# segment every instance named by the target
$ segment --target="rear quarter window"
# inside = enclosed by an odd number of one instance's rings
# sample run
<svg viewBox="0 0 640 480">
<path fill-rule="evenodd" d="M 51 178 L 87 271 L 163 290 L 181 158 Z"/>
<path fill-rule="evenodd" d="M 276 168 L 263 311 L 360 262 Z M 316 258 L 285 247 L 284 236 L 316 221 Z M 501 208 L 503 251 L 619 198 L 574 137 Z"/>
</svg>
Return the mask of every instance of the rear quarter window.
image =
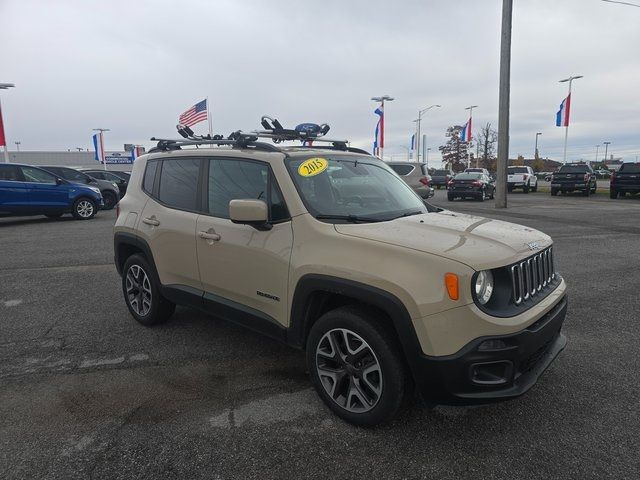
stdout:
<svg viewBox="0 0 640 480">
<path fill-rule="evenodd" d="M 414 168 L 412 165 L 398 164 L 391 164 L 388 166 L 398 174 L 398 175 L 403 176 L 407 175 L 412 172 Z"/>
<path fill-rule="evenodd" d="M 154 183 L 158 165 L 159 162 L 156 160 L 152 160 L 147 162 L 143 183 L 143 190 L 149 194 L 153 196 L 153 191 Z"/>
</svg>

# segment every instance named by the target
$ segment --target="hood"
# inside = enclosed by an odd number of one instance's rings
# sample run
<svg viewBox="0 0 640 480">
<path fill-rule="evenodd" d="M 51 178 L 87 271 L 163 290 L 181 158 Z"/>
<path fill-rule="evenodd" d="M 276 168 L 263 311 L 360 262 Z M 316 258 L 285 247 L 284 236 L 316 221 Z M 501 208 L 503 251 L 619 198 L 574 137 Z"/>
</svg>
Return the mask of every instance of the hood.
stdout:
<svg viewBox="0 0 640 480">
<path fill-rule="evenodd" d="M 476 270 L 488 269 L 510 264 L 533 254 L 535 250 L 542 249 L 552 244 L 551 238 L 540 231 L 516 224 L 448 211 L 436 212 L 402 218 L 387 222 L 360 224 L 336 224 L 335 228 L 338 233 L 386 243 L 416 250 L 455 260 L 465 264 Z"/>
</svg>

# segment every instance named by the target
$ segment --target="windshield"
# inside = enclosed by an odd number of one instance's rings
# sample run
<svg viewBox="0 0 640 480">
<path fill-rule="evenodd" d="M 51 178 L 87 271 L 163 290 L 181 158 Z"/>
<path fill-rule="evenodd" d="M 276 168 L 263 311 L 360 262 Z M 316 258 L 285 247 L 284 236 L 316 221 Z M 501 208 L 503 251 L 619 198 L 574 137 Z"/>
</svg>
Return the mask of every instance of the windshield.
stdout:
<svg viewBox="0 0 640 480">
<path fill-rule="evenodd" d="M 585 173 L 589 171 L 587 166 L 585 165 L 563 165 L 558 171 L 558 173 Z"/>
<path fill-rule="evenodd" d="M 521 173 L 529 173 L 527 168 L 525 167 L 509 167 L 508 169 L 508 173 L 510 174 Z"/>
<path fill-rule="evenodd" d="M 390 168 L 381 161 L 371 157 L 337 156 L 333 155 L 320 157 L 295 157 L 286 160 L 286 165 L 300 195 L 310 213 L 319 219 L 330 221 L 347 222 L 368 222 L 389 220 L 403 216 L 425 213 L 428 211 L 424 203 L 403 180 L 398 177 Z"/>
<path fill-rule="evenodd" d="M 468 173 L 461 173 L 455 176 L 454 179 L 457 180 L 474 180 L 481 179 L 483 175 L 482 174 L 482 173 L 466 172 Z"/>
</svg>

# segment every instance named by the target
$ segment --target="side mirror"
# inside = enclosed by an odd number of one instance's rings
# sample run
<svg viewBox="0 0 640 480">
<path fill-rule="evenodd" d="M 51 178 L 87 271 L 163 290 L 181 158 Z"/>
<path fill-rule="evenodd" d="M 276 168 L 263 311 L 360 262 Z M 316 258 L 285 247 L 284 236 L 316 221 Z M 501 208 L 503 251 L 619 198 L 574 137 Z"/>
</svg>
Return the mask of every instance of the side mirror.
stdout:
<svg viewBox="0 0 640 480">
<path fill-rule="evenodd" d="M 57 177 L 56 177 L 55 181 L 56 185 L 62 185 L 64 183 L 61 178 Z"/>
<path fill-rule="evenodd" d="M 273 227 L 268 221 L 268 208 L 266 203 L 262 200 L 246 199 L 236 199 L 229 202 L 229 212 L 230 218 L 233 223 L 250 225 L 258 230 L 269 230 Z"/>
</svg>

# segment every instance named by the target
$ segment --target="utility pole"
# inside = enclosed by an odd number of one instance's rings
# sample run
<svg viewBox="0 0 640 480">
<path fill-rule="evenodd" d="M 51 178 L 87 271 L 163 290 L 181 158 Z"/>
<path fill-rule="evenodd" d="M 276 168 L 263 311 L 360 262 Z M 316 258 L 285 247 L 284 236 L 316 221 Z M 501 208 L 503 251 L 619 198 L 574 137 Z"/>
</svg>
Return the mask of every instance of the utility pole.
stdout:
<svg viewBox="0 0 640 480">
<path fill-rule="evenodd" d="M 426 148 L 427 143 L 426 138 L 426 134 L 423 134 L 422 137 L 422 155 L 423 161 L 426 157 L 426 153 L 427 147 Z"/>
<path fill-rule="evenodd" d="M 420 162 L 421 140 L 421 123 L 422 115 L 424 114 L 434 107 L 439 108 L 441 107 L 441 105 L 435 104 L 418 111 L 418 119 L 414 121 L 417 123 L 416 144 L 416 152 L 417 162 Z"/>
<path fill-rule="evenodd" d="M 561 83 L 568 82 L 569 84 L 567 100 L 565 107 L 567 111 L 566 116 L 565 135 L 564 146 L 563 163 L 566 163 L 567 151 L 567 145 L 569 125 L 570 115 L 571 97 L 571 91 L 572 81 L 576 79 L 583 78 L 582 74 L 577 76 L 571 76 L 558 82 Z"/>
<path fill-rule="evenodd" d="M 598 153 L 600 144 L 599 144 L 595 146 L 596 148 L 595 163 L 599 162 L 598 161 Z"/>
<path fill-rule="evenodd" d="M 537 132 L 536 134 L 535 141 L 535 146 L 534 157 L 536 161 L 539 157 L 538 148 L 538 137 L 543 134 L 541 132 Z"/>
<path fill-rule="evenodd" d="M 384 121 L 385 123 L 384 116 L 384 107 L 385 101 L 392 101 L 395 99 L 387 95 L 376 97 L 372 97 L 371 100 L 378 102 L 380 102 L 381 106 L 382 115 L 379 120 L 380 124 L 380 129 L 379 133 L 380 137 L 380 145 L 378 146 L 379 154 L 379 158 L 384 159 L 383 153 L 384 147 Z"/>
<path fill-rule="evenodd" d="M 13 142 L 15 143 L 17 150 L 17 152 L 20 152 L 20 147 L 21 143 L 22 142 L 18 141 Z"/>
<path fill-rule="evenodd" d="M 429 153 L 431 149 L 432 148 L 427 148 L 426 151 L 426 166 L 428 172 L 429 164 Z"/>
<path fill-rule="evenodd" d="M 498 141 L 497 176 L 495 203 L 495 208 L 507 208 L 507 169 L 509 149 L 509 117 L 510 95 L 510 69 L 512 20 L 512 10 L 513 0 L 503 0 L 502 11 L 501 40 L 500 65 L 499 98 Z"/>
<path fill-rule="evenodd" d="M 602 143 L 605 145 L 605 149 L 604 160 L 605 161 L 607 160 L 608 148 L 608 147 L 611 143 L 610 141 L 606 141 Z"/>
</svg>

